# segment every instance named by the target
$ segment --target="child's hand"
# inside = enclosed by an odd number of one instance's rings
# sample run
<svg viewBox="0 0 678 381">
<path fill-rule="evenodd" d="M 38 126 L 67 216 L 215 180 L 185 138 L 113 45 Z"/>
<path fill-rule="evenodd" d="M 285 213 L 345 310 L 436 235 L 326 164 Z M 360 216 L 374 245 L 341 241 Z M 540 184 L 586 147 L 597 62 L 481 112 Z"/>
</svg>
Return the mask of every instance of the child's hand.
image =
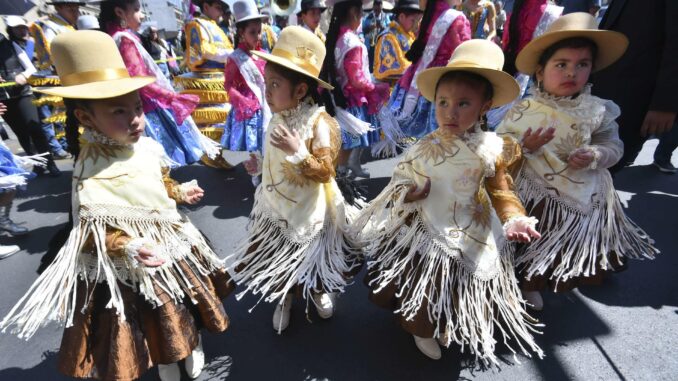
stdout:
<svg viewBox="0 0 678 381">
<path fill-rule="evenodd" d="M 185 196 L 183 197 L 183 201 L 188 204 L 190 205 L 194 205 L 201 201 L 201 200 L 204 195 L 204 190 L 198 186 L 196 185 L 189 188 L 185 191 Z"/>
<path fill-rule="evenodd" d="M 4 114 L 6 112 L 7 108 L 5 104 L 4 103 L 0 103 L 0 116 Z"/>
<path fill-rule="evenodd" d="M 165 260 L 160 258 L 156 257 L 152 250 L 145 247 L 141 247 L 138 251 L 138 255 L 134 257 L 137 261 L 141 263 L 147 267 L 156 267 L 160 266 L 165 263 Z"/>
<path fill-rule="evenodd" d="M 539 128 L 533 132 L 532 128 L 528 128 L 528 129 L 523 136 L 522 145 L 525 150 L 529 152 L 535 152 L 544 145 L 551 141 L 555 136 L 555 128 L 551 127 L 544 130 L 543 128 Z"/>
<path fill-rule="evenodd" d="M 416 184 L 411 185 L 410 188 L 405 196 L 405 203 L 415 202 L 427 198 L 430 192 L 431 186 L 431 182 L 430 177 L 421 189 L 417 188 Z"/>
<path fill-rule="evenodd" d="M 242 163 L 250 177 L 256 175 L 259 170 L 258 165 L 258 161 L 257 157 L 254 153 L 250 153 L 250 158 Z"/>
<path fill-rule="evenodd" d="M 530 242 L 532 238 L 536 239 L 541 238 L 540 233 L 535 230 L 533 226 L 534 223 L 527 219 L 517 219 L 511 223 L 506 230 L 506 236 L 508 240 L 513 241 L 524 242 L 522 243 Z"/>
<path fill-rule="evenodd" d="M 589 150 L 584 149 L 580 149 L 573 152 L 570 156 L 568 160 L 569 167 L 573 169 L 580 169 L 589 167 L 593 161 L 595 157 L 593 153 Z"/>
<path fill-rule="evenodd" d="M 294 155 L 298 150 L 300 146 L 301 142 L 300 135 L 296 130 L 290 131 L 282 125 L 278 125 L 274 130 L 271 135 L 271 144 L 276 148 L 280 149 L 288 155 Z"/>
</svg>

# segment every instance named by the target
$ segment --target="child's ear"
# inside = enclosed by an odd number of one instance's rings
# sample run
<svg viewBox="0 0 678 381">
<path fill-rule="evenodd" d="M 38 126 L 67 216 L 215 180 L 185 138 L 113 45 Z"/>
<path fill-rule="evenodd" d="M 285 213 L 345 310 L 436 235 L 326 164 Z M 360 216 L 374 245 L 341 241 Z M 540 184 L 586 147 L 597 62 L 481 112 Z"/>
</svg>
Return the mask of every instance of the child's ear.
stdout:
<svg viewBox="0 0 678 381">
<path fill-rule="evenodd" d="M 485 115 L 491 108 L 492 106 L 492 100 L 489 100 L 485 102 L 481 108 L 480 113 L 481 116 Z"/>
<path fill-rule="evenodd" d="M 542 82 L 544 78 L 544 67 L 540 65 L 538 65 L 536 70 L 535 72 L 535 76 L 537 80 L 537 81 Z"/>
<path fill-rule="evenodd" d="M 294 94 L 295 99 L 299 102 L 305 98 L 309 91 L 309 87 L 307 83 L 303 82 L 296 86 Z"/>
<path fill-rule="evenodd" d="M 74 113 L 74 114 L 78 121 L 80 125 L 86 127 L 90 128 L 94 128 L 94 125 L 92 115 L 86 110 L 82 108 L 75 108 Z"/>
</svg>

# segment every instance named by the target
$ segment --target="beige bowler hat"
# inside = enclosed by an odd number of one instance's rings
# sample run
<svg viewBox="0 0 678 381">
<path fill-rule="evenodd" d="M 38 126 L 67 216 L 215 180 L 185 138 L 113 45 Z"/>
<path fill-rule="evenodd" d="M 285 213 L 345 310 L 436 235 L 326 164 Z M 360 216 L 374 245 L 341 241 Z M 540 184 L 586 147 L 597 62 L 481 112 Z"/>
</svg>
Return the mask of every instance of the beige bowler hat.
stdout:
<svg viewBox="0 0 678 381">
<path fill-rule="evenodd" d="M 594 59 L 593 71 L 598 71 L 612 64 L 622 56 L 628 47 L 628 39 L 623 34 L 618 32 L 598 29 L 597 24 L 593 16 L 584 12 L 577 12 L 562 16 L 554 21 L 549 27 L 544 34 L 534 39 L 523 48 L 516 58 L 516 67 L 521 72 L 532 75 L 536 71 L 539 59 L 545 50 L 554 44 L 565 39 L 579 37 L 590 39 L 597 45 L 597 55 Z"/>
<path fill-rule="evenodd" d="M 326 51 L 325 47 L 319 38 L 313 33 L 302 27 L 296 26 L 290 26 L 283 29 L 271 53 L 267 53 L 259 51 L 252 51 L 253 54 L 269 62 L 272 62 L 309 77 L 318 82 L 319 86 L 330 90 L 334 87 L 318 78 L 320 72 L 326 55 Z"/>
<path fill-rule="evenodd" d="M 422 96 L 433 103 L 438 82 L 442 76 L 449 72 L 456 71 L 472 72 L 485 78 L 493 85 L 493 93 L 492 106 L 497 107 L 511 102 L 519 96 L 519 86 L 513 77 L 502 70 L 504 62 L 504 56 L 502 51 L 495 43 L 480 39 L 474 39 L 463 42 L 456 48 L 447 66 L 427 69 L 421 72 L 417 78 L 417 84 Z"/>
<path fill-rule="evenodd" d="M 35 88 L 34 91 L 66 98 L 93 99 L 104 99 L 120 96 L 141 88 L 155 81 L 156 77 L 130 77 L 114 40 L 108 34 L 98 31 L 88 30 L 60 34 L 51 42 L 51 51 L 55 66 L 62 86 L 56 87 Z"/>
</svg>

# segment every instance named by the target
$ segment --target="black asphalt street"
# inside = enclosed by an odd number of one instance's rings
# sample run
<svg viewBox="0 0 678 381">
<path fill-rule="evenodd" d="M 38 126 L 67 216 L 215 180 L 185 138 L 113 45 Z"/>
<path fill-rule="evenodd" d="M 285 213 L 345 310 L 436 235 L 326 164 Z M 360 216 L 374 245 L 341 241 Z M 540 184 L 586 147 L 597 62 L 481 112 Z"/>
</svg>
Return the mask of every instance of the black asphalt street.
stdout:
<svg viewBox="0 0 678 381">
<path fill-rule="evenodd" d="M 547 354 L 544 359 L 518 357 L 519 364 L 505 347 L 500 346 L 499 352 L 505 361 L 500 368 L 484 369 L 458 347 L 445 350 L 440 361 L 429 360 L 417 350 L 411 337 L 399 328 L 388 312 L 369 303 L 361 274 L 338 302 L 337 312 L 332 319 L 323 322 L 313 313 L 308 321 L 301 303 L 294 306 L 290 327 L 281 336 L 274 332 L 270 323 L 274 306 L 262 303 L 252 309 L 257 300 L 247 296 L 238 302 L 233 294 L 224 302 L 231 319 L 231 328 L 223 334 L 202 334 L 208 363 L 199 380 L 352 380 L 445 380 L 464 379 L 493 380 L 678 380 L 678 285 L 676 278 L 678 271 L 678 176 L 663 175 L 649 164 L 655 141 L 649 141 L 635 166 L 626 169 L 614 179 L 621 196 L 627 204 L 627 213 L 654 238 L 662 253 L 656 260 L 632 262 L 627 271 L 616 275 L 599 288 L 584 288 L 568 294 L 546 294 L 544 311 L 534 315 L 546 325 L 537 340 Z M 32 230 L 27 237 L 19 239 L 0 236 L 0 244 L 18 244 L 23 251 L 0 262 L 0 316 L 4 316 L 37 277 L 36 270 L 52 236 L 67 219 L 72 163 L 62 160 L 63 176 L 57 179 L 42 177 L 34 180 L 15 200 L 12 217 Z M 246 234 L 247 216 L 252 206 L 254 189 L 242 167 L 228 173 L 198 165 L 175 170 L 174 177 L 183 182 L 195 177 L 206 192 L 203 202 L 187 211 L 193 223 L 206 234 L 220 256 L 226 256 Z M 7 334 L 0 334 L 0 381 L 67 380 L 55 370 L 62 328 L 52 325 L 39 331 L 29 342 Z M 382 160 L 367 164 L 373 178 L 365 181 L 373 198 L 388 182 L 395 160 Z M 158 380 L 155 368 L 141 380 Z"/>
</svg>

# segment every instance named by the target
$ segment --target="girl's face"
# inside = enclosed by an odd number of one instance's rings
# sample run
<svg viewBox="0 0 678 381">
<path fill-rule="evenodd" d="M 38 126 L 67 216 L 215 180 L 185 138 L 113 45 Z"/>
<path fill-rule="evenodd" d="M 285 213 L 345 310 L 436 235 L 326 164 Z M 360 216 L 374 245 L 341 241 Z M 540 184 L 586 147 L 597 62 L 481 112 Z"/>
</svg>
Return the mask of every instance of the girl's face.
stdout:
<svg viewBox="0 0 678 381">
<path fill-rule="evenodd" d="M 301 17 L 304 25 L 308 26 L 311 30 L 316 30 L 319 25 L 321 17 L 321 13 L 322 13 L 320 9 L 314 8 L 302 13 Z"/>
<path fill-rule="evenodd" d="M 88 101 L 88 108 L 76 108 L 75 115 L 83 126 L 94 129 L 111 139 L 123 144 L 131 144 L 137 142 L 143 133 L 145 126 L 145 119 L 141 101 L 137 91 L 113 98 Z"/>
<path fill-rule="evenodd" d="M 398 21 L 402 28 L 406 32 L 414 31 L 416 27 L 422 18 L 422 14 L 420 13 L 409 14 L 401 13 L 398 17 Z"/>
<path fill-rule="evenodd" d="M 239 30 L 240 36 L 240 41 L 246 44 L 247 48 L 251 50 L 256 49 L 260 42 L 261 38 L 262 28 L 262 24 L 261 20 L 255 20 L 247 23 L 247 24 L 244 28 Z"/>
<path fill-rule="evenodd" d="M 585 47 L 583 48 L 563 48 L 556 51 L 553 55 L 546 63 L 544 67 L 538 66 L 536 73 L 537 80 L 542 83 L 544 91 L 554 96 L 561 97 L 570 97 L 580 93 L 588 81 L 592 69 L 593 61 L 591 50 Z"/>
<path fill-rule="evenodd" d="M 362 21 L 362 7 L 351 7 L 348 12 L 348 16 L 347 25 L 351 30 L 356 31 L 361 27 Z"/>
<path fill-rule="evenodd" d="M 435 104 L 435 116 L 439 127 L 455 134 L 460 135 L 472 127 L 491 107 L 491 100 L 485 100 L 483 89 L 460 80 L 447 81 L 440 82 L 436 91 Z"/>
<path fill-rule="evenodd" d="M 265 67 L 264 75 L 266 90 L 265 92 L 266 100 L 272 112 L 276 113 L 296 107 L 308 92 L 308 85 L 303 83 L 293 86 L 291 81 L 280 74 L 268 63 Z"/>
<path fill-rule="evenodd" d="M 141 22 L 144 17 L 139 1 L 134 1 L 133 3 L 128 5 L 124 9 L 117 7 L 114 10 L 117 17 L 125 22 L 128 28 L 135 31 L 139 29 Z"/>
</svg>

